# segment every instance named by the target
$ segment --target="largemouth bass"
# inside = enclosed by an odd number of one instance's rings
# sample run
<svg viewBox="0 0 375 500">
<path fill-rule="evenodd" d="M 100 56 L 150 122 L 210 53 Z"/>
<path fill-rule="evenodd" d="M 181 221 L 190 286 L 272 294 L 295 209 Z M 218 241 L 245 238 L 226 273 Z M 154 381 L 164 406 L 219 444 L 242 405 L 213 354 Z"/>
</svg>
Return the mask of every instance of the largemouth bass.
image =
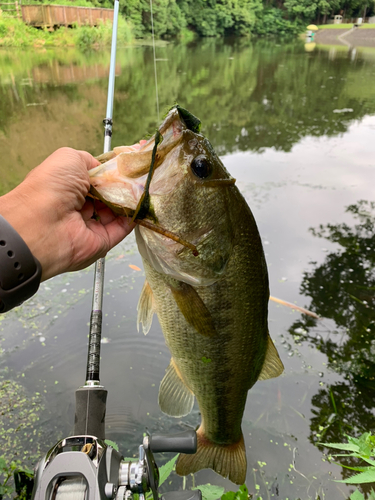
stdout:
<svg viewBox="0 0 375 500">
<path fill-rule="evenodd" d="M 191 412 L 196 397 L 201 414 L 201 424 L 197 431 L 198 449 L 195 455 L 180 455 L 176 468 L 177 474 L 186 475 L 208 467 L 237 484 L 245 483 L 247 464 L 241 424 L 248 391 L 257 381 L 275 377 L 282 373 L 283 366 L 268 332 L 267 317 L 269 295 L 268 274 L 260 236 L 251 210 L 209 142 L 200 132 L 200 121 L 178 106 L 171 110 L 159 128 L 164 140 L 155 148 L 155 137 L 136 145 L 116 149 L 107 157 L 108 161 L 90 172 L 93 193 L 117 212 L 133 215 L 140 224 L 135 229 L 137 242 L 144 264 L 146 279 L 138 304 L 138 320 L 145 334 L 149 331 L 154 313 L 158 316 L 172 359 L 160 386 L 159 405 L 164 413 L 178 418 Z M 152 162 L 154 171 L 151 183 L 149 173 Z"/>
</svg>

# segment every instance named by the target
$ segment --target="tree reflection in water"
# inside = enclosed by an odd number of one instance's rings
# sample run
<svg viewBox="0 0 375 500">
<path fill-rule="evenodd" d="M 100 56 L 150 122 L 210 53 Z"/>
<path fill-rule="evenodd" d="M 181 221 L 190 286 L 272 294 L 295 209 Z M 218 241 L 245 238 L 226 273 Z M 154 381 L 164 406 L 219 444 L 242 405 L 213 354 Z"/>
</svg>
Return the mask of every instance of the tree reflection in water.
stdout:
<svg viewBox="0 0 375 500">
<path fill-rule="evenodd" d="M 375 218 L 375 203 L 362 200 L 348 207 L 346 211 L 354 217 L 355 222 L 353 227 L 346 224 L 331 224 L 310 229 L 313 235 L 330 241 L 339 245 L 339 250 L 328 254 L 323 264 L 317 266 L 315 262 L 313 271 L 304 273 L 300 292 L 312 298 L 310 309 L 322 317 L 333 319 L 337 327 L 323 338 L 315 332 L 316 320 L 307 317 L 295 322 L 289 331 L 292 336 L 300 335 L 302 341 L 307 341 L 326 355 L 328 367 L 343 376 L 343 380 L 321 389 L 312 399 L 312 412 L 310 440 L 315 443 L 322 442 L 346 442 L 346 434 L 356 435 L 375 429 L 375 236 L 374 232 Z M 345 469 L 342 476 L 347 477 L 351 474 Z"/>
</svg>

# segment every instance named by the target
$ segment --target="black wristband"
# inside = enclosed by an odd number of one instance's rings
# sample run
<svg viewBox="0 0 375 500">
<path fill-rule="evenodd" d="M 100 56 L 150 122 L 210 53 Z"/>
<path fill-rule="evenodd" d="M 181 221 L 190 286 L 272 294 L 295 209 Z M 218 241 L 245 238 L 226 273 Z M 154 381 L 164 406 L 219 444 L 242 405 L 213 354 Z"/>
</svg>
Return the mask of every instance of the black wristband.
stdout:
<svg viewBox="0 0 375 500">
<path fill-rule="evenodd" d="M 41 265 L 37 259 L 33 256 L 27 245 L 22 238 L 12 226 L 0 215 L 0 313 L 6 312 L 14 307 L 19 305 L 36 293 L 39 287 L 42 271 Z"/>
</svg>

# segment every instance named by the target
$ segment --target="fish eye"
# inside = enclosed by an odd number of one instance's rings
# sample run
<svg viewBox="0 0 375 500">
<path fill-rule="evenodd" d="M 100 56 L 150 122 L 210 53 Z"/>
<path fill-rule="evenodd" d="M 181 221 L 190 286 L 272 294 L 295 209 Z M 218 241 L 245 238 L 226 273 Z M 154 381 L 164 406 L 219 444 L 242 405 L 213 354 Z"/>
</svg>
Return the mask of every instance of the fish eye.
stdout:
<svg viewBox="0 0 375 500">
<path fill-rule="evenodd" d="M 212 170 L 212 168 L 211 164 L 208 159 L 202 156 L 196 156 L 198 157 L 194 158 L 191 164 L 191 168 L 194 174 L 198 177 L 202 179 L 206 178 L 207 177 L 211 174 Z"/>
</svg>

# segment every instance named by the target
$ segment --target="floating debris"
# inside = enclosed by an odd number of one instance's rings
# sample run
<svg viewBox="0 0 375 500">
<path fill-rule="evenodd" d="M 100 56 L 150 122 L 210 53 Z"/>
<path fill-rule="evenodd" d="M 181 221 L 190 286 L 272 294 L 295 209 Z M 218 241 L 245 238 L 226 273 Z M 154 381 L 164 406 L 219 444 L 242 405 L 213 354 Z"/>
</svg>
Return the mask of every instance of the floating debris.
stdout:
<svg viewBox="0 0 375 500">
<path fill-rule="evenodd" d="M 302 313 L 313 317 L 316 319 L 320 319 L 320 317 L 315 313 L 295 304 L 291 303 L 288 302 L 281 299 L 275 298 L 277 297 L 270 296 L 270 300 L 280 304 L 291 308 L 297 310 Z"/>
<path fill-rule="evenodd" d="M 132 269 L 136 271 L 141 271 L 141 267 L 140 269 L 139 267 L 135 265 L 129 264 L 129 267 Z"/>
</svg>

